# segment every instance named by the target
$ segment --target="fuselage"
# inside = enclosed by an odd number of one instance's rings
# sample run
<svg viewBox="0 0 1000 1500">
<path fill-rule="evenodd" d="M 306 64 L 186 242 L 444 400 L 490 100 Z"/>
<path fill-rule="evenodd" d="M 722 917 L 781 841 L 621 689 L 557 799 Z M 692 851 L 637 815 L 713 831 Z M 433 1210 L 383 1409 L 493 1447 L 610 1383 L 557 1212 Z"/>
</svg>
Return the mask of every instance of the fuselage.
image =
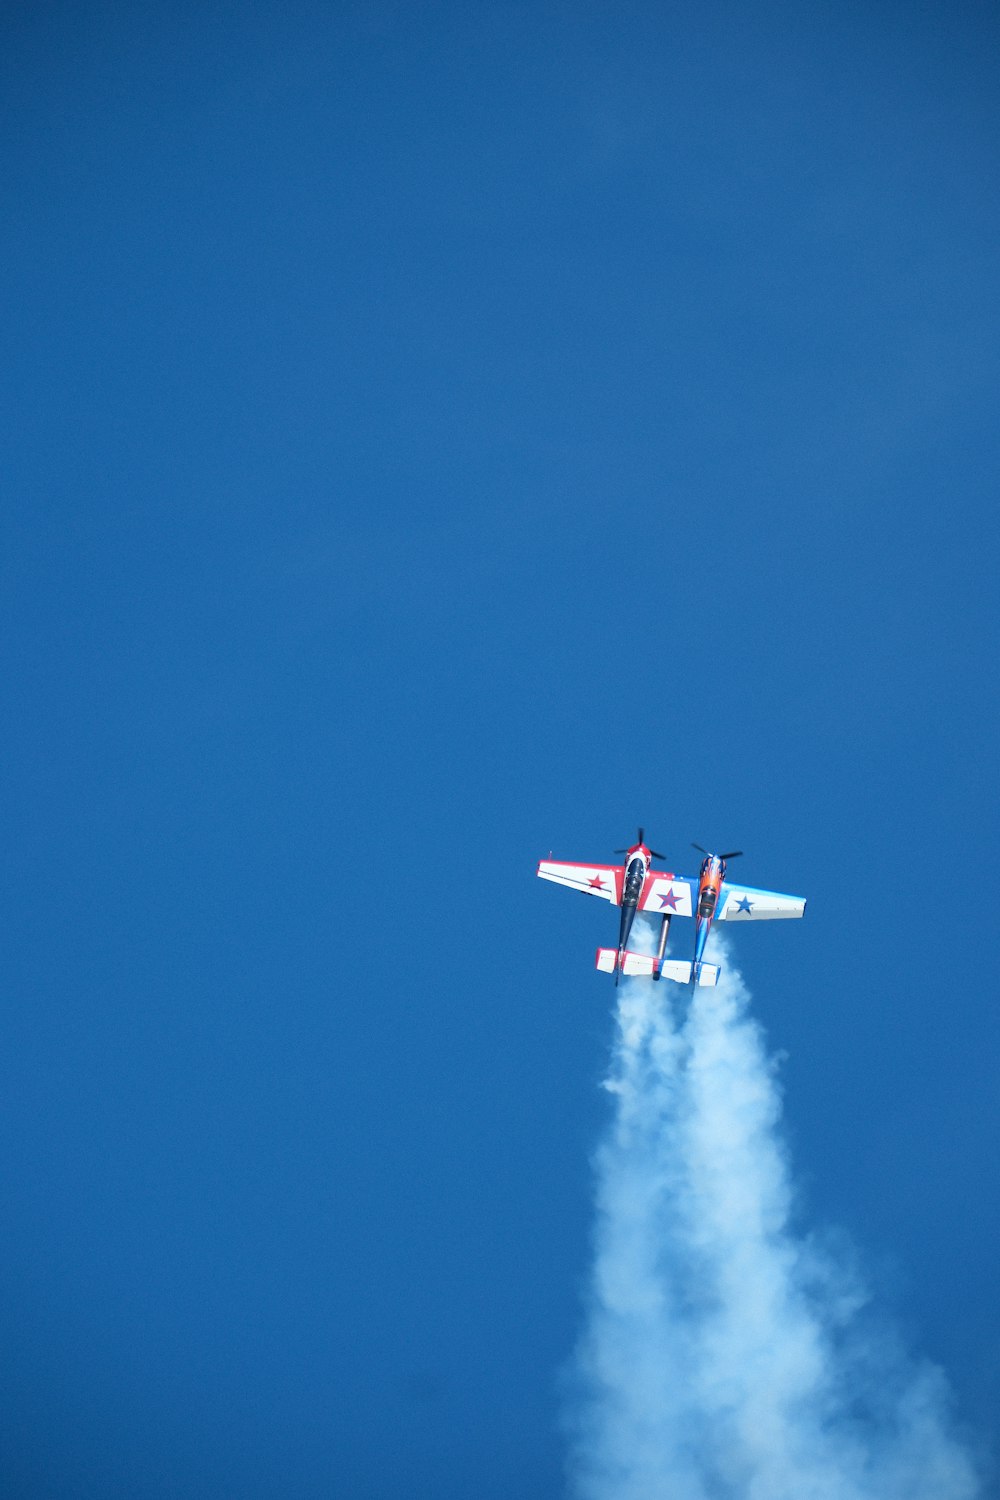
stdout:
<svg viewBox="0 0 1000 1500">
<path fill-rule="evenodd" d="M 726 861 L 719 856 L 709 855 L 703 861 L 700 872 L 697 904 L 694 961 L 696 966 L 702 960 L 712 922 L 716 911 L 721 888 L 726 872 Z"/>
<path fill-rule="evenodd" d="M 621 919 L 618 958 L 618 967 L 621 967 L 628 939 L 650 866 L 651 850 L 640 842 L 628 850 L 625 859 L 621 909 Z"/>
</svg>

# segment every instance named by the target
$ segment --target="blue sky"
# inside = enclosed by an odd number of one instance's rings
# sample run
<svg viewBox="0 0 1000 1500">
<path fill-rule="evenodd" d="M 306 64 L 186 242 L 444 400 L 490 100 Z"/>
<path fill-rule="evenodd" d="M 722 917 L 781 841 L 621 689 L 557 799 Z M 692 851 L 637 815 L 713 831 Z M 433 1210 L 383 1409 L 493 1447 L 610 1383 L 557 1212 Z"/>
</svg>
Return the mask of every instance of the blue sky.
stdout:
<svg viewBox="0 0 1000 1500">
<path fill-rule="evenodd" d="M 747 850 L 740 877 L 810 897 L 806 921 L 738 932 L 739 959 L 782 1069 L 802 1225 L 845 1229 L 909 1341 L 948 1369 L 962 1418 L 988 1439 L 1000 1396 L 1000 1311 L 995 1286 L 998 918 L 990 898 L 996 815 L 998 134 L 996 14 L 982 5 L 307 5 L 41 6 L 5 14 L 2 60 L 5 777 L 3 1136 L 3 1463 L 15 1496 L 553 1496 L 564 1487 L 558 1376 L 577 1338 L 592 1219 L 590 1158 L 604 1123 L 612 986 L 591 968 L 616 914 L 533 879 L 539 856 L 603 860 L 642 824 L 676 869 L 691 872 L 689 841 Z"/>
</svg>

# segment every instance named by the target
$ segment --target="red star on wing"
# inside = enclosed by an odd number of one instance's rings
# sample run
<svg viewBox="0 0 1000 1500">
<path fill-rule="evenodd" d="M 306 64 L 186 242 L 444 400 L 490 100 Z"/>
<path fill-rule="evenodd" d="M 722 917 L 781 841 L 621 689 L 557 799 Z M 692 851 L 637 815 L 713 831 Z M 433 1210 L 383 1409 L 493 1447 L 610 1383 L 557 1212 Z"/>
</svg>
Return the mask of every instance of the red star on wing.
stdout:
<svg viewBox="0 0 1000 1500">
<path fill-rule="evenodd" d="M 606 888 L 603 878 L 599 876 L 596 876 L 589 881 L 590 888 L 596 890 L 604 891 Z"/>
<path fill-rule="evenodd" d="M 665 892 L 660 894 L 660 898 L 663 908 L 669 908 L 675 911 L 678 904 L 678 895 L 672 891 L 672 887 Z"/>
</svg>

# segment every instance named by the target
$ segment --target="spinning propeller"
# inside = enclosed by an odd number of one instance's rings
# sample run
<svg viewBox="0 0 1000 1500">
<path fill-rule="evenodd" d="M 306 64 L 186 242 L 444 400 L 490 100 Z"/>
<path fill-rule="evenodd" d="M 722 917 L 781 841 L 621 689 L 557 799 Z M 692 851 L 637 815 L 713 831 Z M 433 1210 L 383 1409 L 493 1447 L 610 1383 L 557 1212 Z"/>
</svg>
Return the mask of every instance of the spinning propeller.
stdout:
<svg viewBox="0 0 1000 1500">
<path fill-rule="evenodd" d="M 744 851 L 733 851 L 715 856 L 725 861 L 741 856 Z M 703 848 L 700 844 L 692 843 L 692 847 L 708 857 L 712 857 L 709 851 Z"/>
<path fill-rule="evenodd" d="M 637 841 L 640 845 L 644 843 L 644 829 L 640 826 L 637 831 L 638 836 Z M 657 851 L 650 849 L 650 854 L 661 859 L 667 858 Z M 617 849 L 612 852 L 619 854 L 626 854 L 630 851 L 627 849 Z"/>
</svg>

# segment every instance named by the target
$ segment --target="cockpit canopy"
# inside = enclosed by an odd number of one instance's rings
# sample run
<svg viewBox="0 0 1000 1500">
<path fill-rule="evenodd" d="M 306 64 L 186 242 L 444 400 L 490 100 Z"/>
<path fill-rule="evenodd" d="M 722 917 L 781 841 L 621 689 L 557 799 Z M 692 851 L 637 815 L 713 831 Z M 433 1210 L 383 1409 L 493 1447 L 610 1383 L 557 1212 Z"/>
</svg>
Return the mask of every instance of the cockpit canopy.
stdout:
<svg viewBox="0 0 1000 1500">
<path fill-rule="evenodd" d="M 707 886 L 700 892 L 698 908 L 698 917 L 709 917 L 713 915 L 718 898 L 718 888 Z"/>
<path fill-rule="evenodd" d="M 637 856 L 629 861 L 626 872 L 623 896 L 623 904 L 637 904 L 641 894 L 646 872 L 645 861 Z"/>
</svg>

